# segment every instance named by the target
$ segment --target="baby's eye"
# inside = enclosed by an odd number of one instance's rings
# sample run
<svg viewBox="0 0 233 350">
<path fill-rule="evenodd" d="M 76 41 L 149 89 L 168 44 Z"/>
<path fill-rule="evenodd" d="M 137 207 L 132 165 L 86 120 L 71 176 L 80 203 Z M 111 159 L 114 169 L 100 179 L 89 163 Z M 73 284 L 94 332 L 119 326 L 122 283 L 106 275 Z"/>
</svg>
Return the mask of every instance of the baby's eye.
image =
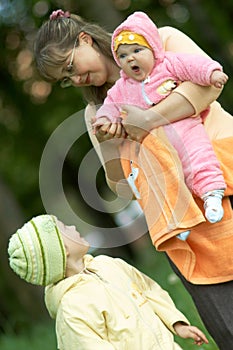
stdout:
<svg viewBox="0 0 233 350">
<path fill-rule="evenodd" d="M 120 59 L 124 59 L 126 56 L 126 54 L 121 54 L 117 57 Z"/>
<path fill-rule="evenodd" d="M 133 51 L 136 53 L 137 53 L 143 50 L 142 48 L 137 48 Z"/>
</svg>

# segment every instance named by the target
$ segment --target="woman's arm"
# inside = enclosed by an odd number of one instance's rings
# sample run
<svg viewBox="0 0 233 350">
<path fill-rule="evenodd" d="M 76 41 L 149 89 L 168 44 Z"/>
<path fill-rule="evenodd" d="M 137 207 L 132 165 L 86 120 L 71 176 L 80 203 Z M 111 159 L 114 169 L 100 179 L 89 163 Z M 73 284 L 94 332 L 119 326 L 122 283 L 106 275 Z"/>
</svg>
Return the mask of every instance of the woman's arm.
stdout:
<svg viewBox="0 0 233 350">
<path fill-rule="evenodd" d="M 150 130 L 188 117 L 194 116 L 208 107 L 209 103 L 216 99 L 222 90 L 213 87 L 196 85 L 190 82 L 184 82 L 178 87 L 172 93 L 159 103 L 147 110 L 143 110 L 137 107 L 127 105 L 122 107 L 127 114 L 123 123 L 126 131 L 130 138 L 141 142 L 143 138 L 147 135 Z M 192 101 L 194 101 L 195 105 L 191 104 L 190 96 L 192 97 Z M 199 107 L 197 104 L 199 100 Z M 209 101 L 210 97 L 212 101 Z"/>
<path fill-rule="evenodd" d="M 181 84 L 174 90 L 174 94 L 177 93 L 181 95 L 191 104 L 194 109 L 195 113 L 193 114 L 198 114 L 209 106 L 213 102 L 218 98 L 222 90 L 212 86 L 206 87 L 200 86 L 189 82 L 185 82 Z M 208 57 L 207 53 L 202 50 L 191 38 L 182 32 L 175 28 L 167 26 L 158 29 L 165 51 L 170 51 L 176 53 L 186 53 L 203 55 Z"/>
<path fill-rule="evenodd" d="M 201 86 L 188 82 L 184 82 L 177 87 L 174 91 L 174 94 L 181 94 L 184 98 L 183 103 L 190 103 L 194 110 L 194 115 L 198 114 L 205 109 L 214 101 L 218 98 L 221 92 L 221 88 L 220 90 L 212 86 L 206 87 Z M 198 54 L 208 56 L 191 38 L 182 32 L 177 29 L 172 27 L 167 26 L 165 27 L 159 28 L 159 32 L 163 45 L 165 51 L 170 51 L 176 53 L 183 53 Z M 189 107 L 185 112 L 185 108 L 183 106 L 183 115 L 188 113 L 186 116 L 191 116 Z M 167 115 L 171 113 L 169 109 L 164 111 Z M 161 109 L 156 111 L 161 113 Z"/>
<path fill-rule="evenodd" d="M 96 131 L 96 135 L 93 134 L 92 121 L 96 113 L 96 109 L 94 105 L 87 105 L 85 112 L 85 120 L 89 136 L 95 150 L 103 166 L 105 171 L 106 181 L 110 189 L 115 193 L 122 197 L 132 199 L 133 194 L 125 178 L 122 168 L 120 158 L 119 150 L 118 148 L 125 136 L 124 131 L 119 129 L 119 124 L 113 124 L 109 123 L 101 127 L 100 131 Z"/>
</svg>

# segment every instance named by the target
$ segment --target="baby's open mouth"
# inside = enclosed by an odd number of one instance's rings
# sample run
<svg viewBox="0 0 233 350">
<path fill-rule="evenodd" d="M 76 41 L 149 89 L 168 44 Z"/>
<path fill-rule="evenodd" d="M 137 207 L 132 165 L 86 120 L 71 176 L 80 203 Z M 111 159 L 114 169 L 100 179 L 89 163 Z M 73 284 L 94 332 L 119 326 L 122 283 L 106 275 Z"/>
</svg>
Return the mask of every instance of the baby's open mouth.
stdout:
<svg viewBox="0 0 233 350">
<path fill-rule="evenodd" d="M 135 65 L 130 68 L 134 71 L 132 72 L 135 72 L 136 73 L 140 71 L 140 70 L 139 66 Z"/>
</svg>

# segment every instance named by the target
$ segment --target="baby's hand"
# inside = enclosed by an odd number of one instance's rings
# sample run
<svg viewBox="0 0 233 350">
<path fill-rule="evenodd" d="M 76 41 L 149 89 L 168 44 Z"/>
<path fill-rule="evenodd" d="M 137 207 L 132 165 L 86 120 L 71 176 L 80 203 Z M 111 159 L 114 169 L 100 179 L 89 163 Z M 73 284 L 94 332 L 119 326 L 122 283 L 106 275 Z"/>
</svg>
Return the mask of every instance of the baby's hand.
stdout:
<svg viewBox="0 0 233 350">
<path fill-rule="evenodd" d="M 186 338 L 190 338 L 194 339 L 194 343 L 197 345 L 202 345 L 203 343 L 208 344 L 208 341 L 206 337 L 203 332 L 196 327 L 195 326 L 191 326 L 184 324 L 181 322 L 177 322 L 173 326 L 177 334 L 178 335 L 183 338 L 186 339 Z"/>
<path fill-rule="evenodd" d="M 110 127 L 112 123 L 111 122 L 107 117 L 103 116 L 101 117 L 97 118 L 99 119 L 93 118 L 92 122 L 92 126 L 93 134 L 96 135 L 97 130 L 101 128 L 102 126 L 106 126 L 106 128 L 109 128 Z"/>
<path fill-rule="evenodd" d="M 108 118 L 104 117 L 102 118 L 98 118 L 98 120 L 95 119 L 97 118 L 92 118 L 92 124 L 93 132 L 97 139 L 100 143 L 108 140 L 115 139 L 124 139 L 128 136 L 127 135 L 124 128 L 121 123 L 122 119 L 120 118 L 117 119 L 116 123 L 112 123 Z"/>
<path fill-rule="evenodd" d="M 107 124 L 111 123 L 109 119 L 107 117 L 103 116 L 101 118 L 100 116 L 97 120 L 96 117 L 92 124 L 93 129 L 97 129 L 96 128 L 104 125 Z"/>
<path fill-rule="evenodd" d="M 223 85 L 227 82 L 228 78 L 228 76 L 223 72 L 219 70 L 214 70 L 210 78 L 210 82 L 212 86 L 213 85 L 217 88 L 222 88 Z"/>
</svg>

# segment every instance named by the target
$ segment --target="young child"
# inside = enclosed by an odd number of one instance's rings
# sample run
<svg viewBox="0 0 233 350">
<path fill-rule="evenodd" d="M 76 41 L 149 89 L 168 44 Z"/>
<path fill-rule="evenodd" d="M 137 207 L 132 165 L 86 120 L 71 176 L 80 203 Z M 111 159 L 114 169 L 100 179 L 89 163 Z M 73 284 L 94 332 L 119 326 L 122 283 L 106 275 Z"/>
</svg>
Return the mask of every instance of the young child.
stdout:
<svg viewBox="0 0 233 350">
<path fill-rule="evenodd" d="M 122 113 L 120 104 L 132 104 L 144 108 L 149 108 L 163 99 L 182 81 L 190 80 L 201 85 L 213 84 L 219 89 L 225 84 L 228 78 L 218 63 L 206 57 L 187 54 L 176 54 L 164 51 L 157 28 L 147 15 L 141 12 L 135 12 L 114 31 L 112 38 L 112 51 L 116 62 L 122 68 L 121 77 L 109 91 L 103 106 L 98 111 L 96 117 L 95 128 L 109 121 L 116 123 Z M 187 186 L 197 197 L 203 198 L 206 218 L 209 222 L 215 223 L 221 220 L 223 216 L 222 199 L 226 185 L 218 162 L 209 139 L 204 129 L 202 122 L 208 111 L 206 110 L 199 116 L 192 117 L 164 126 L 168 138 L 177 151 L 181 161 Z M 131 175 L 128 180 L 137 197 L 134 181 L 135 177 Z"/>
<path fill-rule="evenodd" d="M 21 278 L 32 284 L 47 286 L 45 290 L 45 303 L 52 318 L 56 319 L 56 331 L 59 350 L 94 350 L 103 350 L 107 349 L 124 350 L 160 349 L 164 350 L 181 349 L 174 341 L 172 332 L 183 338 L 192 338 L 198 346 L 208 342 L 204 334 L 195 326 L 190 326 L 185 316 L 177 310 L 169 295 L 155 282 L 132 266 L 120 259 L 101 255 L 96 257 L 87 254 L 89 247 L 88 243 L 76 230 L 75 226 L 67 226 L 52 215 L 39 215 L 28 222 L 10 238 L 8 249 L 10 266 Z"/>
</svg>

